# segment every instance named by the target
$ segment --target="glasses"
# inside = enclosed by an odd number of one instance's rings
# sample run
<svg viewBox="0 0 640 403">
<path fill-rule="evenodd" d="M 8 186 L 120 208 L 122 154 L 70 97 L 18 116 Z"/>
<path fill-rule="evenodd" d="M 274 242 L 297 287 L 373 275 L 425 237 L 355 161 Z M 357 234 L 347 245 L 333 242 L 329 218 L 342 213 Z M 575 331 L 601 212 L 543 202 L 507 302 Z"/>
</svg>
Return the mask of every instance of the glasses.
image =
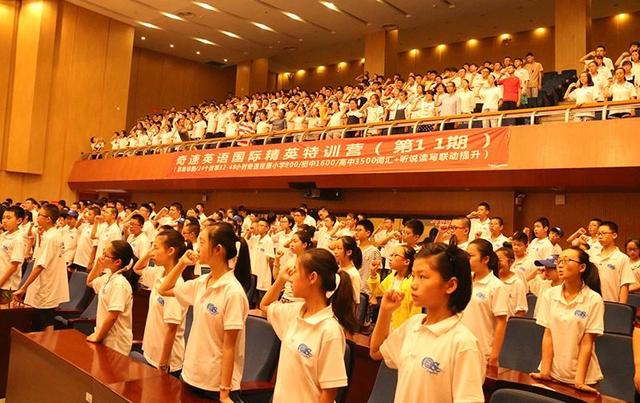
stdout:
<svg viewBox="0 0 640 403">
<path fill-rule="evenodd" d="M 569 258 L 560 258 L 556 260 L 557 265 L 558 264 L 567 264 L 570 262 L 575 262 L 579 264 L 583 263 L 578 260 L 573 259 Z"/>
<path fill-rule="evenodd" d="M 104 254 L 103 257 L 103 258 L 111 260 L 115 260 L 116 259 L 115 257 Z"/>
<path fill-rule="evenodd" d="M 393 253 L 390 256 L 390 258 L 396 257 L 400 257 L 404 259 L 406 257 L 404 256 L 399 254 Z"/>
<path fill-rule="evenodd" d="M 603 236 L 608 234 L 612 234 L 614 232 L 608 231 L 609 232 L 604 231 L 600 231 L 595 234 L 598 236 Z"/>
</svg>

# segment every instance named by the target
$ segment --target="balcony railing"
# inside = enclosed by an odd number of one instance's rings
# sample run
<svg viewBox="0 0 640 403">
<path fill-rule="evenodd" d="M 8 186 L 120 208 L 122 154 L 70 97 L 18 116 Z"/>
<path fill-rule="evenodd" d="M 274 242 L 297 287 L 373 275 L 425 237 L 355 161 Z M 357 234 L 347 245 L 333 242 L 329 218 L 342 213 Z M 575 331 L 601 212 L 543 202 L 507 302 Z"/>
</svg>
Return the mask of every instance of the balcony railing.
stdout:
<svg viewBox="0 0 640 403">
<path fill-rule="evenodd" d="M 414 119 L 318 128 L 272 132 L 265 134 L 251 134 L 229 138 L 206 139 L 169 144 L 143 146 L 114 150 L 104 150 L 81 155 L 83 159 L 98 159 L 186 151 L 205 148 L 210 149 L 248 145 L 260 145 L 276 143 L 295 142 L 342 138 L 416 133 L 428 131 L 441 131 L 446 129 L 448 124 L 453 123 L 459 129 L 478 127 L 483 122 L 491 122 L 499 128 L 509 119 L 512 125 L 516 118 L 521 125 L 534 125 L 539 123 L 541 118 L 560 118 L 565 122 L 569 122 L 575 113 L 593 113 L 598 120 L 606 120 L 611 111 L 635 110 L 640 108 L 640 99 L 627 101 L 591 103 L 578 106 L 574 104 L 549 107 L 521 109 L 448 116 L 442 116 L 420 119 Z"/>
</svg>

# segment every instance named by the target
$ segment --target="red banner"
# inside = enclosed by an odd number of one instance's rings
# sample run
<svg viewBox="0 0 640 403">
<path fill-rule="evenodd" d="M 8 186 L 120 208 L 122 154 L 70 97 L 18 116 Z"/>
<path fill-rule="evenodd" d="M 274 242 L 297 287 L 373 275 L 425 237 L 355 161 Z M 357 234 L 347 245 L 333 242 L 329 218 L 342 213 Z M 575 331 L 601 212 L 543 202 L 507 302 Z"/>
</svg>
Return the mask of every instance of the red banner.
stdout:
<svg viewBox="0 0 640 403">
<path fill-rule="evenodd" d="M 302 142 L 243 147 L 223 148 L 175 153 L 167 176 L 171 178 L 211 178 L 248 175 L 254 176 L 371 173 L 410 172 L 477 169 L 485 169 L 505 164 L 508 160 L 509 127 L 489 129 L 474 129 L 432 132 L 408 135 L 395 135 L 348 139 Z"/>
</svg>

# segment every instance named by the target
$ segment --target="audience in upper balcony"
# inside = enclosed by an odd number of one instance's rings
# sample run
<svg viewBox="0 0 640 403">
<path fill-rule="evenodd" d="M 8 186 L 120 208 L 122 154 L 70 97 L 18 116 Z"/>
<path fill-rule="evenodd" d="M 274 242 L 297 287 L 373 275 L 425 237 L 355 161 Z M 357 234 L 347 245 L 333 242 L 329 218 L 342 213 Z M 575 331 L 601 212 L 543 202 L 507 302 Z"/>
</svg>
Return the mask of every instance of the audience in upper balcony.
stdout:
<svg viewBox="0 0 640 403">
<path fill-rule="evenodd" d="M 355 78 L 355 84 L 336 87 L 325 86 L 314 92 L 296 88 L 241 97 L 231 97 L 223 102 L 207 101 L 182 110 L 171 108 L 138 120 L 129 131 L 116 132 L 110 141 L 111 149 L 175 144 L 185 141 L 218 138 L 232 139 L 243 136 L 291 130 L 300 130 L 360 124 L 517 109 L 542 105 L 544 68 L 530 51 L 524 59 L 507 57 L 500 62 L 466 63 L 461 67 L 447 67 L 441 72 L 430 70 L 425 73 L 410 73 L 406 80 L 398 74 L 388 77 L 366 72 Z M 564 98 L 580 105 L 592 102 L 632 100 L 636 98 L 640 81 L 640 43 L 634 40 L 614 63 L 607 55 L 606 46 L 600 45 L 579 60 L 585 67 L 584 72 L 578 72 L 578 80 L 568 86 Z M 635 116 L 633 108 L 610 108 L 608 118 L 621 118 Z M 592 120 L 595 112 L 576 111 L 573 119 L 577 121 Z M 497 127 L 498 117 L 484 119 L 482 127 Z M 419 124 L 417 131 L 432 131 L 435 124 Z M 345 131 L 345 137 L 362 136 L 362 130 Z M 92 152 L 101 150 L 99 138 L 92 141 Z M 367 135 L 387 133 L 382 129 L 368 129 Z M 327 131 L 327 138 L 341 135 L 341 130 Z M 467 126 L 463 124 L 446 123 L 444 129 Z M 405 133 L 404 128 L 393 127 L 391 134 Z"/>
</svg>

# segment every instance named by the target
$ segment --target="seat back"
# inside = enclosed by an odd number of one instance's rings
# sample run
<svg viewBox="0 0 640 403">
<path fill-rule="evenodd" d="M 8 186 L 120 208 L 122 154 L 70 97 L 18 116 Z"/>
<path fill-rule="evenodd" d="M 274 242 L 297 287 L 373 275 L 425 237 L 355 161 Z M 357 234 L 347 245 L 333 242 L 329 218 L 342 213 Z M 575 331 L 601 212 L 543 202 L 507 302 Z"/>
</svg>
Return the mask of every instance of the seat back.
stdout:
<svg viewBox="0 0 640 403">
<path fill-rule="evenodd" d="M 631 335 L 633 328 L 633 324 L 635 317 L 635 308 L 630 305 L 612 302 L 604 302 L 605 307 L 604 314 L 604 330 L 605 332 Z"/>
<path fill-rule="evenodd" d="M 23 267 L 22 275 L 20 283 L 20 288 L 25 283 L 31 272 L 33 268 L 34 262 L 33 260 L 29 262 L 25 264 L 24 263 L 22 269 Z"/>
<path fill-rule="evenodd" d="M 636 309 L 637 310 L 640 305 L 640 294 L 633 292 L 631 293 L 629 293 L 628 302 L 626 302 L 630 305 L 634 306 Z"/>
<path fill-rule="evenodd" d="M 535 294 L 530 293 L 525 297 L 527 298 L 528 310 L 526 314 L 527 319 L 528 318 L 532 318 L 534 317 L 535 309 L 537 301 L 537 298 Z"/>
<path fill-rule="evenodd" d="M 185 343 L 187 342 L 189 337 L 191 328 L 193 321 L 193 306 L 189 306 L 187 309 L 185 316 L 185 322 L 184 337 Z"/>
<path fill-rule="evenodd" d="M 59 309 L 67 311 L 73 310 L 74 311 L 79 311 L 85 308 L 87 303 L 93 292 L 91 288 L 87 286 L 86 281 L 87 281 L 88 273 L 79 271 L 75 271 L 71 275 L 69 283 L 69 291 L 70 301 L 60 304 Z"/>
<path fill-rule="evenodd" d="M 508 321 L 503 345 L 500 354 L 499 363 L 501 367 L 512 369 L 527 373 L 536 371 L 541 359 L 541 345 L 544 332 L 544 328 L 536 324 L 535 320 L 529 318 L 515 317 L 511 317 Z"/>
<path fill-rule="evenodd" d="M 596 338 L 596 353 L 604 378 L 599 384 L 599 389 L 601 393 L 627 401 L 634 401 L 635 391 L 633 379 L 634 375 L 634 365 L 633 358 L 632 337 L 628 335 L 606 333 Z"/>
<path fill-rule="evenodd" d="M 271 380 L 277 364 L 277 360 L 280 348 L 280 341 L 272 327 L 265 319 L 253 316 L 249 316 L 246 321 L 245 362 L 242 381 L 267 381 Z"/>
<path fill-rule="evenodd" d="M 356 315 L 359 327 L 361 328 L 363 327 L 368 309 L 369 299 L 368 295 L 364 293 L 360 293 L 360 301 L 358 306 L 357 309 Z"/>
<path fill-rule="evenodd" d="M 252 274 L 251 273 L 250 289 L 246 291 L 246 295 L 250 305 L 254 302 L 254 298 L 256 297 L 257 277 L 256 275 Z M 259 305 L 259 300 L 258 303 Z"/>
<path fill-rule="evenodd" d="M 545 396 L 531 392 L 517 389 L 510 389 L 500 389 L 495 391 L 490 398 L 489 403 L 560 403 L 564 401 L 559 400 Z"/>
<path fill-rule="evenodd" d="M 345 348 L 344 359 L 345 366 L 346 372 L 348 379 L 348 385 L 339 389 L 336 395 L 335 402 L 338 403 L 345 403 L 348 389 L 349 385 L 351 385 L 351 380 L 353 364 L 353 354 L 352 354 L 354 346 L 350 340 L 347 340 Z"/>
<path fill-rule="evenodd" d="M 397 370 L 389 368 L 383 361 L 380 364 L 379 368 L 372 391 L 368 400 L 368 403 L 386 403 L 394 401 L 398 375 Z"/>
<path fill-rule="evenodd" d="M 84 310 L 81 315 L 81 318 L 95 320 L 97 316 L 97 307 L 99 298 L 98 295 L 95 295 L 88 306 Z"/>
</svg>

